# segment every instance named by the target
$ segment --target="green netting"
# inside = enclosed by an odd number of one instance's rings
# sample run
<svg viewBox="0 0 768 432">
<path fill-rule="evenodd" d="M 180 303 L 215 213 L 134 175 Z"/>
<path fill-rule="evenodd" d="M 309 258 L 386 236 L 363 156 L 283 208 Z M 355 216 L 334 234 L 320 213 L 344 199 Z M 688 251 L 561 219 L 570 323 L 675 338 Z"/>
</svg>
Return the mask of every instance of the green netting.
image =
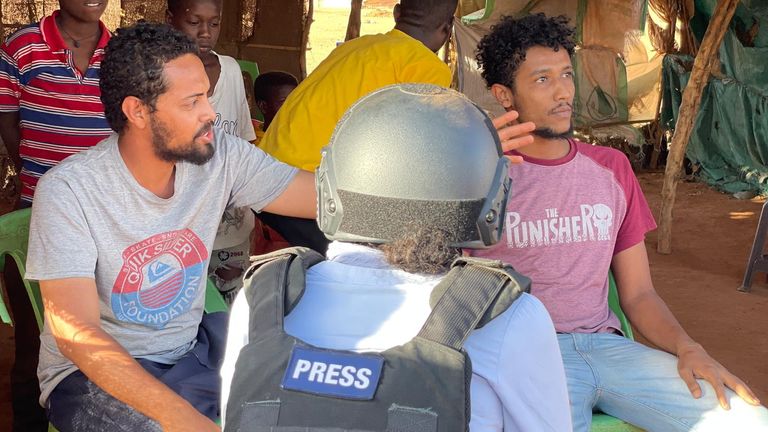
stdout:
<svg viewBox="0 0 768 432">
<path fill-rule="evenodd" d="M 687 150 L 687 158 L 700 166 L 699 174 L 702 179 L 720 189 L 731 193 L 746 190 L 752 190 L 764 194 L 768 193 L 768 73 L 768 46 L 762 41 L 768 41 L 768 27 L 753 27 L 754 23 L 768 25 L 768 9 L 763 2 L 745 0 L 741 3 L 719 50 L 721 69 L 726 78 L 711 80 L 704 90 L 696 122 Z M 665 58 L 663 64 L 663 109 L 661 119 L 666 127 L 673 129 L 677 118 L 683 90 L 688 82 L 693 58 L 669 55 Z M 692 21 L 692 27 L 697 37 L 702 37 L 708 21 L 716 4 L 716 0 L 696 0 L 696 16 Z M 751 28 L 753 33 L 745 38 L 744 30 Z M 744 46 L 741 40 L 748 40 L 753 46 Z"/>
</svg>

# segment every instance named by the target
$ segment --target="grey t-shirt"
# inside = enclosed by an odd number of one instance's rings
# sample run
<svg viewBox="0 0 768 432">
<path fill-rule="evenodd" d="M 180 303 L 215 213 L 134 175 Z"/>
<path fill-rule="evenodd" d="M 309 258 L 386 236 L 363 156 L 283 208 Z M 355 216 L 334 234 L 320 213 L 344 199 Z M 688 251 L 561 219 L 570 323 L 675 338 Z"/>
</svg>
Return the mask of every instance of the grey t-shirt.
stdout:
<svg viewBox="0 0 768 432">
<path fill-rule="evenodd" d="M 141 186 L 128 170 L 119 153 L 116 135 L 112 135 L 93 148 L 70 157 L 44 175 L 38 183 L 32 213 L 26 279 L 41 280 L 80 277 L 95 278 L 99 299 L 102 328 L 119 342 L 132 356 L 172 365 L 193 347 L 203 311 L 207 267 L 218 225 L 225 208 L 232 206 L 261 209 L 282 193 L 298 170 L 272 158 L 251 144 L 214 128 L 215 156 L 203 166 L 186 163 L 176 163 L 174 196 L 167 199 L 160 198 Z M 47 323 L 41 335 L 41 347 L 38 371 L 43 405 L 53 388 L 77 368 L 60 353 Z"/>
</svg>

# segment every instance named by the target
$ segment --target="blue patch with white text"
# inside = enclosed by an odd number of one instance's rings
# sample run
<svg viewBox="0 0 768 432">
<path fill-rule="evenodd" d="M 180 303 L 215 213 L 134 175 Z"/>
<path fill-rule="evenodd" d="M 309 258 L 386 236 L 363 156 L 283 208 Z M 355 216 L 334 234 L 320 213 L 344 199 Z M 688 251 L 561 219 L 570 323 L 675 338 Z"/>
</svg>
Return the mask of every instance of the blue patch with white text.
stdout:
<svg viewBox="0 0 768 432">
<path fill-rule="evenodd" d="M 281 384 L 283 389 L 331 397 L 359 400 L 372 400 L 378 387 L 384 360 L 382 356 L 373 354 L 357 354 L 352 352 L 328 350 L 296 345 L 293 348 L 290 359 Z"/>
</svg>

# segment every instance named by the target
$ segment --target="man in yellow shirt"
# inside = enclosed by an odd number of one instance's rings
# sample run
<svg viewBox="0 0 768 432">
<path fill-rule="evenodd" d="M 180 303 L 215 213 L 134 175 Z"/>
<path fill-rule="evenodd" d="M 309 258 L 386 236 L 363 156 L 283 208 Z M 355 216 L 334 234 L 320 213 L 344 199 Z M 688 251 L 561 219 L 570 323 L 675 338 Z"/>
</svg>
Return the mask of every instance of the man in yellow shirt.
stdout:
<svg viewBox="0 0 768 432">
<path fill-rule="evenodd" d="M 457 0 L 402 0 L 394 8 L 393 13 L 396 25 L 393 30 L 385 34 L 364 36 L 347 42 L 338 47 L 290 94 L 260 142 L 260 147 L 279 160 L 305 170 L 314 171 L 320 163 L 321 150 L 329 141 L 337 122 L 352 104 L 370 92 L 392 84 L 410 82 L 429 83 L 447 87 L 451 81 L 450 69 L 435 54 L 446 42 L 451 32 Z M 261 220 L 276 230 L 293 246 L 308 246 L 324 254 L 328 243 L 313 220 L 304 220 L 261 213 Z"/>
</svg>

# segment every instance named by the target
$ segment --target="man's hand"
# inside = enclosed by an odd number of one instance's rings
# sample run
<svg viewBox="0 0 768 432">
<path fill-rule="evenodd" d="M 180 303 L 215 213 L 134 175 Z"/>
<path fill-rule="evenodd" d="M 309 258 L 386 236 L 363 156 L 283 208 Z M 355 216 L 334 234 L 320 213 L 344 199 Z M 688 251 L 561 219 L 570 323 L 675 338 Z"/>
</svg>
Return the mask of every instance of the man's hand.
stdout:
<svg viewBox="0 0 768 432">
<path fill-rule="evenodd" d="M 720 404 L 724 409 L 729 410 L 730 405 L 726 395 L 725 387 L 732 389 L 736 394 L 749 404 L 757 406 L 761 403 L 749 387 L 741 380 L 730 372 L 718 362 L 711 357 L 698 343 L 691 342 L 678 349 L 678 372 L 687 385 L 694 398 L 700 398 L 702 394 L 700 386 L 696 378 L 704 379 L 710 383 L 714 389 Z"/>
<path fill-rule="evenodd" d="M 524 146 L 533 143 L 533 136 L 529 134 L 535 129 L 535 123 L 529 122 L 514 124 L 509 124 L 518 118 L 519 114 L 515 111 L 509 111 L 502 115 L 493 119 L 493 123 L 498 133 L 501 143 L 502 151 L 506 153 Z M 521 156 L 505 155 L 512 163 L 522 163 L 523 159 Z"/>
</svg>

